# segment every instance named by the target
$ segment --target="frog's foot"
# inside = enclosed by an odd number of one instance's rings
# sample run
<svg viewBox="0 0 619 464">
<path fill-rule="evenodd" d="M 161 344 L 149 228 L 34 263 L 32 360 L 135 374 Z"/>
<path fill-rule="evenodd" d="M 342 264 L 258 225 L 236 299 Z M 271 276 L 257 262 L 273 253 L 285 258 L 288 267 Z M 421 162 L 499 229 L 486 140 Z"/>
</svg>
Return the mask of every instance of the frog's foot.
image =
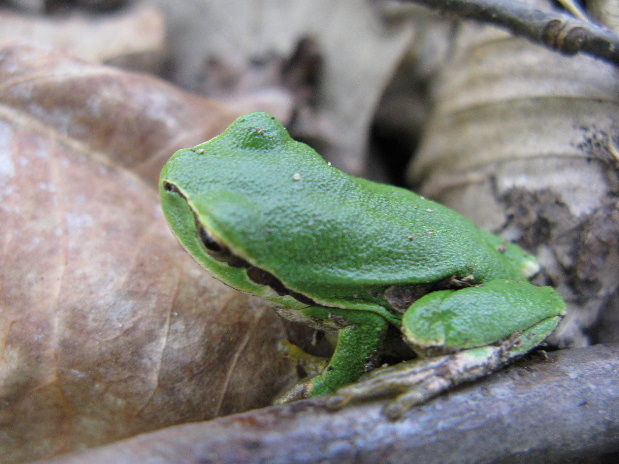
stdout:
<svg viewBox="0 0 619 464">
<path fill-rule="evenodd" d="M 325 370 L 329 361 L 328 359 L 312 355 L 287 340 L 281 340 L 278 345 L 278 351 L 293 361 L 304 370 L 308 378 L 297 383 L 293 387 L 281 394 L 274 400 L 273 404 L 282 404 L 312 397 L 312 392 L 314 380 Z"/>
<path fill-rule="evenodd" d="M 308 376 L 313 377 L 318 375 L 323 372 L 328 364 L 329 360 L 326 358 L 312 355 L 287 340 L 281 340 L 278 344 L 278 351 L 285 356 L 300 366 L 306 372 Z"/>
<path fill-rule="evenodd" d="M 392 420 L 396 420 L 415 407 L 461 383 L 477 380 L 499 369 L 508 363 L 515 345 L 522 343 L 521 335 L 517 334 L 497 346 L 487 346 L 465 350 L 454 354 L 405 362 L 373 371 L 359 382 L 339 389 L 328 400 L 327 405 L 332 408 L 339 409 L 351 403 L 372 399 L 397 396 L 385 406 L 384 414 Z"/>
</svg>

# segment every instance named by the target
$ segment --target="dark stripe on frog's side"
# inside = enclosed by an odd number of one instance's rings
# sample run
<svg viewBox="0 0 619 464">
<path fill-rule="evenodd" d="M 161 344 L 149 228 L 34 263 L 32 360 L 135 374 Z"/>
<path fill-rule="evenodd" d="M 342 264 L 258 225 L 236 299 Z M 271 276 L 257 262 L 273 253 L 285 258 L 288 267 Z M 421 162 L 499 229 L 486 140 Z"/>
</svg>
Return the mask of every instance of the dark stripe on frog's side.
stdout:
<svg viewBox="0 0 619 464">
<path fill-rule="evenodd" d="M 200 222 L 195 212 L 192 209 L 200 240 L 208 254 L 215 259 L 228 265 L 234 268 L 244 268 L 249 279 L 256 284 L 270 287 L 273 290 L 280 296 L 291 296 L 301 303 L 313 306 L 319 306 L 312 299 L 300 293 L 288 289 L 277 277 L 265 270 L 253 265 L 246 260 L 234 254 L 225 243 L 221 242 L 207 231 L 207 229 Z M 178 194 L 187 202 L 187 199 L 177 186 L 169 182 L 164 182 L 164 190 Z"/>
<path fill-rule="evenodd" d="M 210 233 L 199 220 L 196 212 L 192 210 L 196 228 L 201 243 L 209 256 L 233 268 L 244 269 L 249 280 L 258 285 L 267 286 L 280 296 L 290 296 L 305 305 L 314 306 L 331 307 L 318 303 L 306 295 L 287 288 L 281 280 L 271 273 L 250 263 L 245 259 L 233 253 L 226 243 Z M 468 276 L 460 278 L 456 276 L 451 276 L 440 281 L 423 285 L 392 285 L 385 287 L 377 287 L 370 292 L 388 313 L 400 315 L 406 311 L 415 301 L 426 294 L 436 290 L 460 288 L 466 286 L 474 285 L 473 276 Z M 185 195 L 175 184 L 166 181 L 163 186 L 165 190 L 179 195 L 190 205 Z M 380 297 L 384 298 L 384 303 L 380 303 Z"/>
</svg>

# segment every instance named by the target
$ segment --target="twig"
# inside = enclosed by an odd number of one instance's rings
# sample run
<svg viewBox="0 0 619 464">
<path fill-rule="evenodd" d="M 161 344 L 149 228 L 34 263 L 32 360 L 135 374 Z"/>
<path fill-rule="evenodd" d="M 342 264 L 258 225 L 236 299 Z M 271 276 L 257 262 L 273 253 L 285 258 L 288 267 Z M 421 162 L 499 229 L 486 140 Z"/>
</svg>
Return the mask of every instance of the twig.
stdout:
<svg viewBox="0 0 619 464">
<path fill-rule="evenodd" d="M 268 463 L 319 464 L 422 462 L 426 464 L 518 462 L 533 464 L 580 462 L 616 462 L 619 439 L 619 345 L 597 345 L 583 349 L 562 350 L 548 354 L 547 360 L 537 355 L 479 382 L 462 387 L 413 410 L 399 421 L 390 421 L 381 412 L 385 402 L 377 401 L 357 405 L 335 412 L 322 408 L 320 398 L 223 417 L 207 422 L 186 424 L 143 434 L 105 446 L 45 460 L 37 464 L 170 464 L 182 462 L 263 464 Z"/>
<path fill-rule="evenodd" d="M 552 49 L 570 55 L 582 52 L 604 59 L 619 66 L 619 36 L 607 29 L 594 23 L 586 22 L 567 14 L 554 10 L 541 10 L 521 1 L 513 0 L 399 0 L 406 2 L 421 4 L 429 8 L 488 23 L 507 29 L 515 35 L 524 37 L 534 42 L 543 44 Z"/>
</svg>

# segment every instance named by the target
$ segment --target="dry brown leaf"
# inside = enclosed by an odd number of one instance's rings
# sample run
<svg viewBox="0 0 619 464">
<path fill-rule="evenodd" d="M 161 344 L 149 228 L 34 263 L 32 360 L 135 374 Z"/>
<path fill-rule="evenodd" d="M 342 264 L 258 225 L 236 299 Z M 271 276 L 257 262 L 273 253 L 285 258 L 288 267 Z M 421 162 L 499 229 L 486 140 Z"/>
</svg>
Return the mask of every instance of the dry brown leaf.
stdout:
<svg viewBox="0 0 619 464">
<path fill-rule="evenodd" d="M 292 368 L 276 351 L 276 340 L 282 336 L 280 321 L 263 302 L 230 289 L 209 276 L 181 249 L 163 220 L 154 183 L 161 165 L 175 149 L 202 141 L 222 130 L 234 117 L 222 106 L 179 90 L 156 79 L 81 62 L 57 53 L 6 43 L 0 49 L 0 333 L 0 451 L 3 463 L 21 462 L 108 442 L 172 424 L 203 419 L 265 405 L 287 380 Z"/>
</svg>

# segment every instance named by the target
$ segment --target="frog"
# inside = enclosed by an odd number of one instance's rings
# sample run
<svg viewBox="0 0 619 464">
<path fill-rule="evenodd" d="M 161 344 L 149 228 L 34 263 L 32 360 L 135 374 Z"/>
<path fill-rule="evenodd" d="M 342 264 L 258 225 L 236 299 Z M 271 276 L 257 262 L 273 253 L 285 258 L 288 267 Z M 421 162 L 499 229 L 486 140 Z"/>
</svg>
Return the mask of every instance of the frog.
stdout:
<svg viewBox="0 0 619 464">
<path fill-rule="evenodd" d="M 394 418 L 458 384 L 487 376 L 539 346 L 556 328 L 565 312 L 565 301 L 554 287 L 532 284 L 529 280 L 541 270 L 536 258 L 520 247 L 480 228 L 456 211 L 405 188 L 353 176 L 336 168 L 308 145 L 293 139 L 284 126 L 270 113 L 256 112 L 238 118 L 223 133 L 203 143 L 175 152 L 162 169 L 159 186 L 163 212 L 177 240 L 200 265 L 226 285 L 272 302 L 277 312 L 284 318 L 332 335 L 335 349 L 321 373 L 301 381 L 279 399 L 283 402 L 327 395 L 329 407 L 338 408 L 359 400 L 395 394 L 387 414 Z M 374 369 L 394 330 L 417 356 L 412 360 Z"/>
</svg>

